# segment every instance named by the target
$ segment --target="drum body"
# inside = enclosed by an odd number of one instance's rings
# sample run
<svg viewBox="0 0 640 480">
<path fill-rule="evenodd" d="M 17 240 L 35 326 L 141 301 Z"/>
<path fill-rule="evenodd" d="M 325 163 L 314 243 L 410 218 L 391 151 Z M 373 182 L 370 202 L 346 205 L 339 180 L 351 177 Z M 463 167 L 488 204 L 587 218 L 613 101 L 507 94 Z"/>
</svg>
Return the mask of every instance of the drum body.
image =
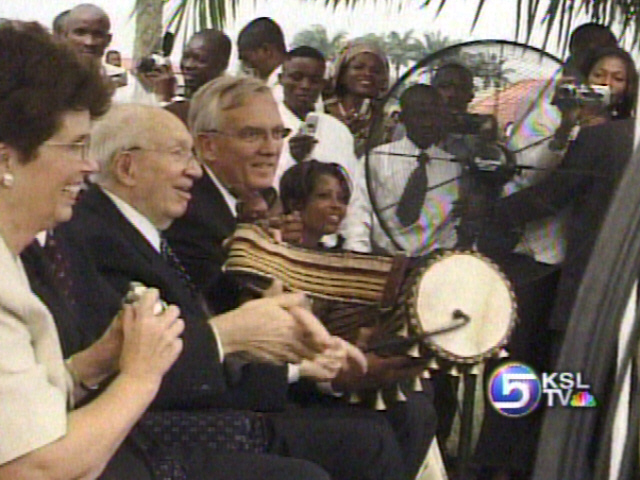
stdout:
<svg viewBox="0 0 640 480">
<path fill-rule="evenodd" d="M 517 319 L 515 296 L 510 282 L 497 265 L 487 258 L 475 252 L 459 251 L 443 251 L 428 256 L 409 274 L 403 293 L 406 299 L 405 310 L 410 334 L 424 337 L 423 346 L 441 359 L 457 364 L 474 364 L 496 355 L 507 342 Z"/>
</svg>

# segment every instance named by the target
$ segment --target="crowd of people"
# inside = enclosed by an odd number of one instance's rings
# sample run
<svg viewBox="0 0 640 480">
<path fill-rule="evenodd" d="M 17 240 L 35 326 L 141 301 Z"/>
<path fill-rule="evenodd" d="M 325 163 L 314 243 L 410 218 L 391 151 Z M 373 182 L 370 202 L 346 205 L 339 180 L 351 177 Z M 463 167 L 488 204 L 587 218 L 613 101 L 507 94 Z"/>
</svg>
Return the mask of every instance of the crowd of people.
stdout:
<svg viewBox="0 0 640 480">
<path fill-rule="evenodd" d="M 284 243 L 319 252 L 349 252 L 416 257 L 441 249 L 469 248 L 465 226 L 476 224 L 478 211 L 461 208 L 459 200 L 468 194 L 456 124 L 464 122 L 474 95 L 473 74 L 461 63 L 442 64 L 429 83 L 410 85 L 400 94 L 397 124 L 377 122 L 390 81 L 388 57 L 375 45 L 359 40 L 345 46 L 327 79 L 327 61 L 319 50 L 306 45 L 289 50 L 280 27 L 270 18 L 256 18 L 241 30 L 236 44 L 245 74 L 226 75 L 233 41 L 215 28 L 197 32 L 186 42 L 180 66 L 185 88 L 178 97 L 172 69 L 161 54 L 143 58 L 131 73 L 123 69 L 118 51 L 106 52 L 112 36 L 108 14 L 95 5 L 81 4 L 56 16 L 50 32 L 39 24 L 6 19 L 0 21 L 0 380 L 0 479 L 28 478 L 181 479 L 413 479 L 417 475 L 432 444 L 446 442 L 457 407 L 456 383 L 443 374 L 424 379 L 426 364 L 404 353 L 382 354 L 367 347 L 376 332 L 362 328 L 353 344 L 330 333 L 304 293 L 286 293 L 278 280 L 249 301 L 244 281 L 224 272 L 228 240 L 241 222 L 257 222 Z M 494 223 L 504 230 L 521 232 L 514 242 L 495 244 L 475 231 L 471 244 L 502 267 L 515 286 L 520 320 L 509 345 L 513 358 L 548 371 L 563 339 L 562 334 L 600 224 L 630 152 L 638 81 L 634 62 L 605 27 L 589 23 L 573 32 L 571 56 L 560 84 L 579 83 L 609 87 L 610 103 L 559 102 L 561 120 L 535 148 L 535 162 L 552 168 L 511 181 L 491 209 Z M 478 480 L 527 479 L 533 467 L 538 416 L 513 421 L 487 409 L 476 456 Z M 380 411 L 348 402 L 351 394 L 396 388 L 399 398 Z M 552 224 L 564 246 L 560 258 L 544 258 L 529 239 Z M 389 237 L 387 228 L 403 232 L 401 244 Z"/>
</svg>

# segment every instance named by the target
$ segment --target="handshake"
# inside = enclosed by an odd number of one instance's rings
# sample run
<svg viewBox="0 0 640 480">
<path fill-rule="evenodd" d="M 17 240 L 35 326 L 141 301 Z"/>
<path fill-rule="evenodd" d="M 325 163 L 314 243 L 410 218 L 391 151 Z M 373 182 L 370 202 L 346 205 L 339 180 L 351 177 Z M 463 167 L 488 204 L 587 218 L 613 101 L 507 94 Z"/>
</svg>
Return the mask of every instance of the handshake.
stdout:
<svg viewBox="0 0 640 480">
<path fill-rule="evenodd" d="M 241 352 L 257 360 L 275 363 L 300 364 L 300 375 L 318 381 L 331 381 L 343 370 L 356 370 L 364 375 L 367 369 L 367 361 L 364 355 L 357 347 L 338 337 L 331 335 L 317 318 L 310 311 L 308 299 L 303 293 L 282 293 L 282 285 L 276 282 L 266 293 L 264 298 L 249 301 L 233 311 L 211 318 L 210 323 L 214 326 L 225 353 Z"/>
<path fill-rule="evenodd" d="M 332 336 L 315 316 L 310 311 L 307 297 L 301 293 L 282 293 L 282 288 L 277 284 L 267 292 L 265 298 L 249 301 L 233 311 L 210 318 L 209 322 L 216 333 L 225 355 L 236 353 L 240 353 L 256 360 L 274 363 L 291 363 L 300 365 L 300 375 L 318 381 L 331 381 L 342 371 L 353 371 L 363 374 L 367 371 L 367 361 L 365 356 L 357 347 L 338 337 Z M 144 296 L 148 287 L 133 281 L 124 300 L 124 304 L 132 304 Z M 155 315 L 161 315 L 169 306 L 159 298 L 153 306 Z"/>
</svg>

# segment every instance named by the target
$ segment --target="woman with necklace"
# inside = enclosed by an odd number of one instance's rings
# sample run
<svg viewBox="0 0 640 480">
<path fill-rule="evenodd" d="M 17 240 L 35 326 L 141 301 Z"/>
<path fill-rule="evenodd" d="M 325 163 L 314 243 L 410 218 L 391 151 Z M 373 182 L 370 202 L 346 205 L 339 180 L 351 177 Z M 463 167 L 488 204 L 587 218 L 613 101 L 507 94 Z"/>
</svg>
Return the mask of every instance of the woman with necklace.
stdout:
<svg viewBox="0 0 640 480">
<path fill-rule="evenodd" d="M 354 136 L 356 156 L 360 157 L 364 154 L 369 137 L 376 145 L 384 142 L 382 128 L 372 131 L 374 120 L 382 108 L 380 100 L 383 95 L 387 91 L 389 82 L 389 64 L 386 56 L 382 50 L 373 43 L 362 40 L 356 40 L 348 45 L 339 56 L 334 66 L 334 76 L 331 82 L 331 96 L 325 102 L 325 111 L 334 116 L 347 125 Z"/>
</svg>

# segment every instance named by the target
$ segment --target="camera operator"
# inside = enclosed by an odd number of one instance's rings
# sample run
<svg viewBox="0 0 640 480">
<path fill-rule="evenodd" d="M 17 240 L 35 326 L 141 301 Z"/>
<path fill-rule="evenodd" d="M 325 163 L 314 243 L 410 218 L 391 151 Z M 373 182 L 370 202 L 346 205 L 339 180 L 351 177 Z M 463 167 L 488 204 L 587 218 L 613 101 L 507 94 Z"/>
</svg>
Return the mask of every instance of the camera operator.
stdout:
<svg viewBox="0 0 640 480">
<path fill-rule="evenodd" d="M 169 59 L 159 54 L 155 53 L 144 57 L 138 61 L 136 68 L 132 71 L 131 80 L 127 86 L 117 89 L 113 99 L 114 103 L 134 103 L 155 106 L 163 106 L 170 101 L 174 94 L 176 86 L 176 79 L 171 66 Z"/>
<path fill-rule="evenodd" d="M 494 213 L 501 222 L 523 225 L 565 212 L 565 231 L 560 238 L 566 241 L 565 251 L 555 262 L 562 262 L 560 269 L 547 265 L 547 276 L 542 276 L 546 258 L 535 255 L 536 262 L 531 262 L 528 282 L 518 282 L 531 294 L 527 297 L 519 296 L 519 313 L 525 312 L 511 339 L 510 353 L 513 359 L 524 361 L 542 371 L 551 369 L 562 341 L 571 310 L 604 215 L 629 156 L 633 141 L 633 123 L 629 120 L 635 107 L 637 78 L 635 66 L 628 53 L 616 47 L 605 47 L 588 53 L 578 71 L 588 86 L 608 86 L 610 100 L 608 104 L 589 94 L 589 88 L 574 84 L 563 93 L 566 84 L 562 83 L 555 102 L 562 112 L 562 121 L 551 142 L 541 147 L 551 151 L 556 147 L 560 160 L 559 165 L 536 183 L 501 199 L 495 206 Z M 484 466 L 494 468 L 483 478 L 513 478 L 512 475 L 527 474 L 532 466 L 540 417 L 534 414 L 519 420 L 509 420 L 510 434 L 508 439 L 503 437 L 504 420 L 487 411 L 476 454 L 483 459 Z M 508 457 L 500 453 L 502 442 L 508 443 L 511 453 Z M 569 133 L 576 126 L 581 127 L 574 141 L 570 141 Z M 547 245 L 546 253 L 554 253 Z"/>
</svg>

